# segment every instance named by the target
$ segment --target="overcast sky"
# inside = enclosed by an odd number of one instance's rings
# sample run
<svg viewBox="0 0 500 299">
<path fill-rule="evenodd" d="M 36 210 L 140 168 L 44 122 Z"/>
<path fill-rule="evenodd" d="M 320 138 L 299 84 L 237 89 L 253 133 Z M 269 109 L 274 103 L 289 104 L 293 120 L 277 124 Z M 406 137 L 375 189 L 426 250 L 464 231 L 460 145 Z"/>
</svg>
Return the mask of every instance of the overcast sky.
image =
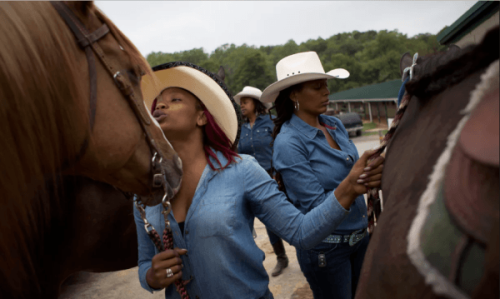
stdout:
<svg viewBox="0 0 500 299">
<path fill-rule="evenodd" d="M 96 5 L 125 33 L 138 48 L 144 56 L 152 52 L 172 53 L 197 48 L 203 48 L 205 52 L 210 53 L 223 44 L 249 45 L 260 46 L 285 44 L 291 38 L 298 44 L 309 39 L 326 38 L 341 32 L 377 30 L 397 30 L 411 37 L 420 33 L 438 33 L 445 25 L 450 25 L 477 2 L 473 1 L 272 1 L 125 1 L 96 1 Z"/>
</svg>

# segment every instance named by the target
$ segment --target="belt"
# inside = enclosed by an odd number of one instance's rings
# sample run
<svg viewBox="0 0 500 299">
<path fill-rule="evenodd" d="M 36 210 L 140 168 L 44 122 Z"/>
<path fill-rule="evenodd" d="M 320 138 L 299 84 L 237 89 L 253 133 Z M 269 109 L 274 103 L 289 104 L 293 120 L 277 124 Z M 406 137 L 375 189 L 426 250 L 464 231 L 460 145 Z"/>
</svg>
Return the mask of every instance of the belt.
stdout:
<svg viewBox="0 0 500 299">
<path fill-rule="evenodd" d="M 361 240 L 366 236 L 367 232 L 366 228 L 364 229 L 357 230 L 348 235 L 330 235 L 321 242 L 328 243 L 346 243 L 348 242 L 350 246 L 353 246 Z"/>
</svg>

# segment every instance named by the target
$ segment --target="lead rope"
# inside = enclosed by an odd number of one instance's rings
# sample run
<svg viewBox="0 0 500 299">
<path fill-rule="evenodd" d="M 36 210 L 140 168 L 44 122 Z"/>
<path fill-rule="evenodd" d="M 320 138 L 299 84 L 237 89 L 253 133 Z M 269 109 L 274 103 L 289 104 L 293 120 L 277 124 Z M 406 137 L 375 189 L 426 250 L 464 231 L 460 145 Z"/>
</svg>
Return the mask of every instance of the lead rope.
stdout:
<svg viewBox="0 0 500 299">
<path fill-rule="evenodd" d="M 405 93 L 398 108 L 398 110 L 396 114 L 389 130 L 384 137 L 380 145 L 372 156 L 370 156 L 367 163 L 370 163 L 377 158 L 383 153 L 399 124 L 405 112 L 411 98 L 411 97 L 405 90 Z M 368 190 L 368 200 L 367 198 L 368 205 L 367 209 L 368 219 L 368 231 L 370 234 L 373 233 L 376 223 L 382 211 L 381 201 L 379 195 L 379 188 L 372 188 Z M 410 75 L 410 81 L 413 77 L 413 69 L 416 64 L 418 57 L 418 53 L 415 53 L 413 60 L 413 64 L 409 67 L 405 68 L 403 72 L 403 79 L 405 73 L 409 71 Z"/>
<path fill-rule="evenodd" d="M 156 230 L 146 219 L 144 206 L 140 200 L 140 199 L 137 195 L 134 200 L 135 205 L 141 215 L 141 217 L 145 224 L 145 230 L 159 252 L 165 251 L 168 249 L 173 249 L 173 245 L 174 245 L 172 232 L 168 218 L 168 214 L 170 213 L 171 209 L 170 202 L 164 200 L 162 203 L 164 209 L 161 213 L 164 215 L 165 223 L 165 228 L 163 232 L 163 238 L 161 238 Z M 182 299 L 188 299 L 190 298 L 187 291 L 185 285 L 191 280 L 183 281 L 179 279 L 174 282 L 177 291 L 180 295 Z"/>
</svg>

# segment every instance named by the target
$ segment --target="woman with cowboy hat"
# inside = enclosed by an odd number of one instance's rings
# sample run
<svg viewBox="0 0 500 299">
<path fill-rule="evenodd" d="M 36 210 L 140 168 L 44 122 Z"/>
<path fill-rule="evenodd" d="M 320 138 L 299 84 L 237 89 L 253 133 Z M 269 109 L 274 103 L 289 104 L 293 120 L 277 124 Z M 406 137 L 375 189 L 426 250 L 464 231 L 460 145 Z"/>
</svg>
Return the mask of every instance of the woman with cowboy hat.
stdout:
<svg viewBox="0 0 500 299">
<path fill-rule="evenodd" d="M 141 84 L 145 101 L 152 109 L 153 115 L 182 161 L 183 177 L 182 185 L 171 202 L 171 210 L 161 204 L 134 211 L 137 228 L 139 257 L 139 278 L 142 287 L 149 291 L 165 289 L 166 298 L 200 298 L 274 298 L 268 289 L 269 278 L 263 266 L 264 254 L 253 241 L 252 232 L 254 217 L 258 218 L 275 233 L 288 242 L 299 248 L 308 249 L 321 242 L 348 214 L 341 204 L 345 193 L 331 194 L 320 204 L 305 215 L 288 202 L 285 195 L 279 191 L 276 183 L 257 162 L 252 156 L 235 153 L 234 146 L 238 141 L 241 118 L 238 114 L 235 103 L 224 84 L 217 79 L 215 75 L 197 66 L 188 63 L 176 62 L 153 67 L 154 76 L 146 75 Z M 152 226 L 159 232 L 165 231 L 164 241 L 168 249 L 173 240 L 173 249 L 161 251 L 148 234 Z M 366 163 L 362 159 L 352 169 L 346 190 L 355 189 L 355 181 L 362 173 Z"/>
<path fill-rule="evenodd" d="M 260 166 L 268 172 L 271 177 L 273 177 L 271 170 L 272 148 L 271 144 L 273 140 L 272 135 L 274 125 L 272 119 L 266 115 L 267 109 L 271 107 L 271 103 L 261 103 L 260 98 L 262 91 L 255 87 L 245 86 L 243 90 L 234 96 L 234 100 L 240 105 L 242 114 L 244 121 L 241 128 L 241 137 L 238 146 L 238 153 L 247 154 L 252 156 L 256 159 Z M 275 267 L 271 272 L 272 276 L 277 276 L 281 274 L 284 269 L 288 266 L 288 259 L 283 242 L 280 238 L 266 227 L 270 242 L 277 257 L 277 263 Z"/>
<path fill-rule="evenodd" d="M 274 102 L 277 113 L 275 120 L 273 164 L 277 172 L 276 178 L 279 185 L 283 186 L 289 198 L 298 209 L 305 214 L 316 209 L 334 195 L 339 204 L 339 216 L 333 229 L 329 230 L 326 237 L 315 247 L 311 249 L 297 248 L 297 256 L 301 269 L 308 281 L 316 299 L 323 298 L 353 298 L 369 238 L 366 231 L 368 225 L 366 204 L 362 195 L 371 187 L 379 187 L 383 165 L 383 157 L 378 158 L 369 165 L 365 165 L 367 156 L 371 155 L 374 151 L 366 151 L 360 159 L 357 150 L 342 123 L 335 117 L 323 115 L 329 105 L 327 79 L 346 78 L 350 75 L 345 69 L 338 69 L 325 73 L 322 65 L 316 52 L 304 52 L 285 57 L 276 64 L 278 81 L 267 87 L 260 98 L 264 102 Z M 351 175 L 358 166 L 364 170 L 356 176 Z"/>
</svg>

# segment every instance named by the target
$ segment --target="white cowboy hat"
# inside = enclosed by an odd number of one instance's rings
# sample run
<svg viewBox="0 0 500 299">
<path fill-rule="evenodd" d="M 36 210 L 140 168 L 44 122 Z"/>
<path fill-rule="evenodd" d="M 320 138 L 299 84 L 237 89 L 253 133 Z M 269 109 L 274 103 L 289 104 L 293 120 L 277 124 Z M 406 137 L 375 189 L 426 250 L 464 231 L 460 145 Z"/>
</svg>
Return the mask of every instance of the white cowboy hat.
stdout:
<svg viewBox="0 0 500 299">
<path fill-rule="evenodd" d="M 277 81 L 266 88 L 261 96 L 260 101 L 270 103 L 276 99 L 280 91 L 299 83 L 321 79 L 330 79 L 334 78 L 341 79 L 349 78 L 349 73 L 347 70 L 340 68 L 335 69 L 326 73 L 316 52 L 312 51 L 308 52 L 304 52 L 291 55 L 284 58 L 279 61 L 276 66 L 277 77 Z"/>
<path fill-rule="evenodd" d="M 220 80 L 216 81 L 215 75 L 198 66 L 189 63 L 179 62 L 173 62 L 160 65 L 153 68 L 153 76 L 149 75 L 144 76 L 141 81 L 141 87 L 144 100 L 150 111 L 153 102 L 166 88 L 173 87 L 177 87 L 185 89 L 194 94 L 205 106 L 212 115 L 215 121 L 234 145 L 236 143 L 239 136 L 240 121 L 236 111 L 236 107 L 224 84 Z"/>
<path fill-rule="evenodd" d="M 241 98 L 245 97 L 249 97 L 260 101 L 261 96 L 263 92 L 259 89 L 254 87 L 249 86 L 245 86 L 242 91 L 237 94 L 233 97 L 236 102 L 236 103 L 240 105 L 240 102 Z M 270 108 L 273 105 L 270 103 L 263 103 L 266 109 Z"/>
</svg>

